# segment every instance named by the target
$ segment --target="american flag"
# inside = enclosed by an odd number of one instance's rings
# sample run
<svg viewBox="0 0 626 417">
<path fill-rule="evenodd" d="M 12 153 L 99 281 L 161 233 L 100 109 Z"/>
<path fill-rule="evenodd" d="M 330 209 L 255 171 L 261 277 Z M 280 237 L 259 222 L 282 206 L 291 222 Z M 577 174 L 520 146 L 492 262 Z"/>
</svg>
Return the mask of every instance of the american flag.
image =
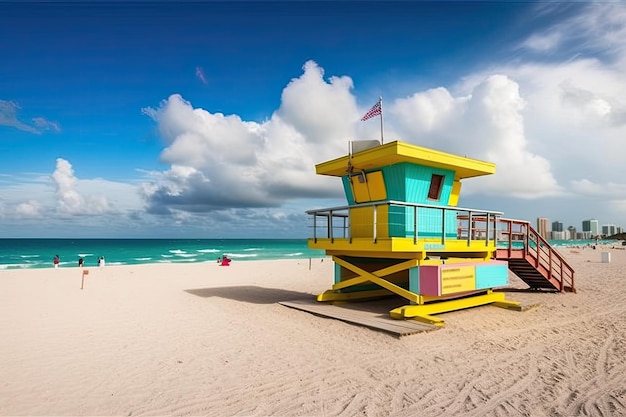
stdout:
<svg viewBox="0 0 626 417">
<path fill-rule="evenodd" d="M 361 121 L 365 121 L 371 118 L 376 116 L 380 116 L 382 113 L 381 103 L 379 100 L 361 119 Z"/>
</svg>

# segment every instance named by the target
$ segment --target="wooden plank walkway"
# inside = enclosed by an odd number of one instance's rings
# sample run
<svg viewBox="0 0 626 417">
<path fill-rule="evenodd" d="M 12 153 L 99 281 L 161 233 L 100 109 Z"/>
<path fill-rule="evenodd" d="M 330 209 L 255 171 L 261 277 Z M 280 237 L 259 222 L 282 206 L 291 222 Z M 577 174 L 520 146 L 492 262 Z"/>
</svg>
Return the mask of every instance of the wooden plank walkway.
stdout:
<svg viewBox="0 0 626 417">
<path fill-rule="evenodd" d="M 328 303 L 319 302 L 312 298 L 278 302 L 282 305 L 310 313 L 315 315 L 335 319 L 349 323 L 363 326 L 368 328 L 385 332 L 399 337 L 439 329 L 440 327 L 435 326 L 413 320 L 400 320 L 392 319 L 389 315 L 390 308 L 384 304 L 374 301 L 370 302 L 346 303 L 335 305 Z"/>
</svg>

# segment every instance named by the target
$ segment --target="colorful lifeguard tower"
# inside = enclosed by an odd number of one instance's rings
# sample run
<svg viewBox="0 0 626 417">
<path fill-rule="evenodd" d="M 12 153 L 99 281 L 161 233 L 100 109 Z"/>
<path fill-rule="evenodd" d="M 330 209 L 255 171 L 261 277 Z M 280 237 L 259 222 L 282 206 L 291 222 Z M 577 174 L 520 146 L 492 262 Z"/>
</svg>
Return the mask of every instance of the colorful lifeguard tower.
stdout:
<svg viewBox="0 0 626 417">
<path fill-rule="evenodd" d="M 310 248 L 325 250 L 335 263 L 334 286 L 316 297 L 321 302 L 362 300 L 395 295 L 402 297 L 408 303 L 390 311 L 391 317 L 398 319 L 412 318 L 436 325 L 443 325 L 443 320 L 432 315 L 466 308 L 489 304 L 511 309 L 521 309 L 520 303 L 506 300 L 504 292 L 495 292 L 494 288 L 508 285 L 508 260 L 497 259 L 497 242 L 505 234 L 512 241 L 521 233 L 511 228 L 502 231 L 502 213 L 498 212 L 457 207 L 462 180 L 496 173 L 494 164 L 396 141 L 382 145 L 377 141 L 352 141 L 348 155 L 316 165 L 316 173 L 341 178 L 348 205 L 307 211 L 312 221 L 313 237 L 307 241 Z"/>
</svg>

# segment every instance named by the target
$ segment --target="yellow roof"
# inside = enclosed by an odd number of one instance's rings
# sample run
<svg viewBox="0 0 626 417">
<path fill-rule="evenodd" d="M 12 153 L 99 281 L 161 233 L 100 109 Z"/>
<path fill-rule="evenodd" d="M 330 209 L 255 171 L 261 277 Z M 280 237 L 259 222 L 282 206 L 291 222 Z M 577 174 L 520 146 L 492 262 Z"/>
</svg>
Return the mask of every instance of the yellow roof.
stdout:
<svg viewBox="0 0 626 417">
<path fill-rule="evenodd" d="M 352 154 L 351 163 L 355 172 L 380 168 L 394 164 L 404 162 L 455 171 L 455 180 L 491 174 L 495 174 L 495 164 L 430 149 L 398 141 L 394 141 L 386 144 Z M 350 158 L 348 155 L 316 165 L 316 174 L 325 175 L 341 177 L 347 173 Z"/>
</svg>

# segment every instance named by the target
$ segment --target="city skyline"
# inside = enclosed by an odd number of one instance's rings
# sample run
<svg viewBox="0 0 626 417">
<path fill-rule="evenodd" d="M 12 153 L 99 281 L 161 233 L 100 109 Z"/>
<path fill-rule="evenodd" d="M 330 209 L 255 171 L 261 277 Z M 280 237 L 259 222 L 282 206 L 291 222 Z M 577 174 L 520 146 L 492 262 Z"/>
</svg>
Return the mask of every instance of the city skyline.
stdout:
<svg viewBox="0 0 626 417">
<path fill-rule="evenodd" d="M 552 221 L 546 217 L 537 217 L 535 225 L 538 233 L 545 238 L 551 238 L 555 240 L 584 239 L 592 239 L 598 236 L 611 236 L 622 233 L 624 229 L 619 225 L 612 224 L 608 223 L 602 224 L 595 218 L 586 219 L 581 221 L 581 229 L 579 230 L 576 226 L 572 225 L 565 226 L 565 224 L 557 219 Z M 571 234 L 568 237 L 567 233 Z"/>
</svg>

